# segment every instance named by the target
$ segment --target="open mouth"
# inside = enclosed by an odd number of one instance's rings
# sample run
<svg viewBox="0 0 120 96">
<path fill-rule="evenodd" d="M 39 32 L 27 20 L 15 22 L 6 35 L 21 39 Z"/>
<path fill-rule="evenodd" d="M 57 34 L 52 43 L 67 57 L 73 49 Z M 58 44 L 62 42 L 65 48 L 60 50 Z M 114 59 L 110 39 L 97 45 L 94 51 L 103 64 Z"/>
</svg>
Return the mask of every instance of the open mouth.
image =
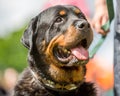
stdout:
<svg viewBox="0 0 120 96">
<path fill-rule="evenodd" d="M 87 49 L 88 45 L 87 47 L 87 41 L 88 40 L 84 39 L 82 40 L 78 43 L 77 42 L 76 46 L 72 47 L 73 48 L 68 49 L 64 47 L 58 46 L 54 47 L 53 52 L 54 55 L 58 60 L 59 61 L 64 64 L 66 64 L 70 62 L 73 58 L 76 58 L 77 60 L 77 64 L 79 60 L 79 64 L 83 63 L 87 63 L 84 61 L 88 61 L 89 55 Z M 75 62 L 76 64 L 76 61 Z"/>
</svg>

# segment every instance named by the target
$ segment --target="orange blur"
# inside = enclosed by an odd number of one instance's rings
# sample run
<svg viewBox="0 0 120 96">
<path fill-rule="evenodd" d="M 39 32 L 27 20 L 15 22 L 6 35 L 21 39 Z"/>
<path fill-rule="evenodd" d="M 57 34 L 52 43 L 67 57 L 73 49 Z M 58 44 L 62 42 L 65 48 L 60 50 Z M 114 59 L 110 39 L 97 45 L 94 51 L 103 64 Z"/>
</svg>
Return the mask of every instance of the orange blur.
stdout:
<svg viewBox="0 0 120 96">
<path fill-rule="evenodd" d="M 96 57 L 95 59 L 91 60 L 90 61 L 87 65 L 87 70 L 86 79 L 87 81 L 91 81 L 94 82 L 104 90 L 106 91 L 112 88 L 113 88 L 114 79 L 113 78 L 113 68 L 112 64 L 106 64 L 107 62 L 106 61 L 101 59 L 102 60 L 98 60 Z"/>
</svg>

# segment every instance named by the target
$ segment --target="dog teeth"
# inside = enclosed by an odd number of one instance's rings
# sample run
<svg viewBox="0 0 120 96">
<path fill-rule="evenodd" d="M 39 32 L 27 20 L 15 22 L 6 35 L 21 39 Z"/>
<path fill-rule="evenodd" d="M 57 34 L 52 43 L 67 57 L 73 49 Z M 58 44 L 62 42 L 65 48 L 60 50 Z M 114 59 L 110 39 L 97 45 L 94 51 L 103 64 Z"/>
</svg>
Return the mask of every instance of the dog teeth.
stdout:
<svg viewBox="0 0 120 96">
<path fill-rule="evenodd" d="M 53 50 L 55 54 L 56 57 L 62 59 L 63 60 L 64 58 L 64 60 L 70 56 L 71 55 L 71 51 L 63 47 L 59 47 L 61 46 L 58 47 L 54 50 Z"/>
<path fill-rule="evenodd" d="M 70 50 L 69 52 L 68 50 L 68 54 L 71 54 Z"/>
<path fill-rule="evenodd" d="M 62 50 L 64 51 L 64 53 L 68 54 L 72 53 L 68 50 L 66 49 Z"/>
<path fill-rule="evenodd" d="M 82 61 L 81 63 L 82 65 L 85 64 L 85 61 Z"/>
<path fill-rule="evenodd" d="M 66 54 L 68 51 L 67 49 L 63 49 L 63 50 Z"/>
<path fill-rule="evenodd" d="M 69 56 L 71 52 L 68 50 L 64 48 L 61 48 L 61 50 L 59 50 L 59 52 L 63 58 L 66 57 L 68 57 Z"/>
<path fill-rule="evenodd" d="M 87 63 L 87 61 L 81 61 L 76 63 L 78 65 L 83 65 Z"/>
</svg>

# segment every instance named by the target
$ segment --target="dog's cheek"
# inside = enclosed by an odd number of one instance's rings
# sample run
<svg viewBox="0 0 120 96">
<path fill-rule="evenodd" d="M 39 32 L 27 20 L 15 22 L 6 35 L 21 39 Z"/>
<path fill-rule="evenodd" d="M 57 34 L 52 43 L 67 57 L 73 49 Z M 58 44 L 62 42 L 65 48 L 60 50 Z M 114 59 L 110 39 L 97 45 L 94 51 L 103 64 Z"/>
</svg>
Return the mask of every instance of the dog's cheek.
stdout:
<svg viewBox="0 0 120 96">
<path fill-rule="evenodd" d="M 47 43 L 48 44 L 53 38 L 61 33 L 62 33 L 59 27 L 60 26 L 53 26 L 48 30 L 47 30 L 45 35 L 45 39 Z"/>
<path fill-rule="evenodd" d="M 44 52 L 46 49 L 47 44 L 45 38 L 46 30 L 48 29 L 42 29 L 45 27 L 41 26 L 40 26 L 38 30 L 38 31 L 35 43 L 36 43 L 37 51 L 38 49 L 39 53 L 44 53 Z"/>
<path fill-rule="evenodd" d="M 37 49 L 39 53 L 40 54 L 44 53 L 46 49 L 46 44 L 44 39 L 43 41 L 39 42 L 38 40 L 36 43 Z"/>
</svg>

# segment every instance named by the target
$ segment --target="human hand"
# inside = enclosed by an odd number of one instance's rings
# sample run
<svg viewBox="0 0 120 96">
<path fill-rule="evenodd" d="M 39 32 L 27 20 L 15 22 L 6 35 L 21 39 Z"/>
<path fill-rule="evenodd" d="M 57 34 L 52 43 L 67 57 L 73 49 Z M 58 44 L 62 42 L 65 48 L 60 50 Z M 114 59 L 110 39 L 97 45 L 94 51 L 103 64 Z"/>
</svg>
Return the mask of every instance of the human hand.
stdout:
<svg viewBox="0 0 120 96">
<path fill-rule="evenodd" d="M 95 11 L 95 14 L 91 22 L 92 26 L 96 31 L 97 32 L 103 35 L 103 36 L 108 35 L 106 34 L 110 31 L 109 30 L 105 31 L 102 29 L 102 27 L 106 22 L 107 24 L 108 18 L 109 20 L 107 7 L 106 3 L 102 3 L 104 4 L 97 4 Z"/>
</svg>

